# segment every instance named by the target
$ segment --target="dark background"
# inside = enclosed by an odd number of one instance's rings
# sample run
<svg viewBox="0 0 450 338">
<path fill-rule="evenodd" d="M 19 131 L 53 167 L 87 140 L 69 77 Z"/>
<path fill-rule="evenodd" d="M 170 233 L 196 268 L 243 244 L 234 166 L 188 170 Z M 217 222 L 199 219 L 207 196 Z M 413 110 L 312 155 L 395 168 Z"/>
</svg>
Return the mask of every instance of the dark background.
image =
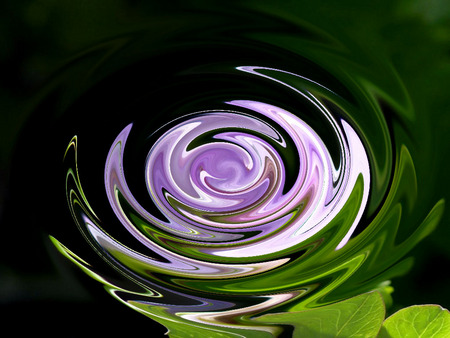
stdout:
<svg viewBox="0 0 450 338">
<path fill-rule="evenodd" d="M 98 285 L 65 261 L 48 242 L 45 223 L 64 226 L 69 221 L 63 187 L 55 186 L 51 173 L 61 165 L 61 157 L 67 143 L 49 116 L 32 114 L 32 108 L 41 95 L 40 90 L 57 70 L 75 54 L 110 38 L 145 27 L 150 17 L 166 16 L 173 12 L 196 11 L 241 11 L 243 7 L 265 9 L 287 16 L 296 16 L 341 38 L 349 39 L 383 58 L 389 58 L 403 81 L 418 114 L 425 117 L 430 125 L 424 126 L 423 141 L 430 145 L 427 163 L 416 163 L 419 170 L 428 172 L 426 193 L 419 196 L 418 204 L 430 205 L 443 197 L 449 202 L 450 138 L 450 3 L 444 0 L 386 1 L 285 1 L 281 6 L 273 2 L 255 1 L 232 2 L 173 1 L 167 4 L 157 1 L 91 0 L 44 0 L 38 1 L 8 0 L 0 3 L 0 236 L 0 306 L 2 326 L 13 327 L 17 333 L 46 333 L 51 336 L 60 334 L 64 326 L 64 336 L 77 336 L 85 332 L 92 334 L 116 334 L 120 329 L 132 333 L 143 327 L 155 336 L 166 332 L 163 328 L 115 301 Z M 417 263 L 408 275 L 394 280 L 396 307 L 433 303 L 450 308 L 450 244 L 450 219 L 447 211 L 437 230 L 413 251 Z M 57 194 L 62 196 L 59 202 L 54 202 Z"/>
</svg>

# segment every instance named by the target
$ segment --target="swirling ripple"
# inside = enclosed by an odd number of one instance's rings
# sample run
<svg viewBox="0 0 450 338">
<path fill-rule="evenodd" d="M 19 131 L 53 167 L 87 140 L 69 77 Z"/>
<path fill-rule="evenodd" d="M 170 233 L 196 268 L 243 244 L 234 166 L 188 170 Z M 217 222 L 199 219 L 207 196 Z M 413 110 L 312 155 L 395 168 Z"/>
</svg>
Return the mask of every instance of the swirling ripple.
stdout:
<svg viewBox="0 0 450 338">
<path fill-rule="evenodd" d="M 79 155 L 90 150 L 81 137 L 73 136 L 65 152 L 67 201 L 72 215 L 85 240 L 101 259 L 81 257 L 52 235 L 52 240 L 61 253 L 102 284 L 118 300 L 170 328 L 175 328 L 174 323 L 231 336 L 245 337 L 249 329 L 269 337 L 280 334 L 284 328 L 251 321 L 254 317 L 267 312 L 299 311 L 327 304 L 370 290 L 380 290 L 388 303 L 390 290 L 387 280 L 407 270 L 411 263 L 400 259 L 435 226 L 442 212 L 443 203 L 439 202 L 424 221 L 405 239 L 397 240 L 397 232 L 404 219 L 405 204 L 410 209 L 417 195 L 415 170 L 409 150 L 390 129 L 373 89 L 367 80 L 353 86 L 341 72 L 341 79 L 324 76 L 332 85 L 295 71 L 295 67 L 277 68 L 266 65 L 258 66 L 228 61 L 224 64 L 188 65 L 174 77 L 183 84 L 193 77 L 192 85 L 202 85 L 206 99 L 191 98 L 195 105 L 180 99 L 181 105 L 170 105 L 170 117 L 157 119 L 157 124 L 141 126 L 148 112 L 115 127 L 115 136 L 107 139 L 109 150 L 94 157 L 105 159 L 102 173 L 107 205 L 114 218 L 108 217 L 97 201 L 86 198 L 94 191 L 83 191 L 84 177 L 97 170 L 86 160 L 79 171 Z M 201 81 L 211 74 L 228 79 L 227 86 L 241 85 L 246 91 L 228 90 L 214 96 Z M 136 192 L 136 181 L 145 184 L 146 196 Z M 411 118 L 411 114 L 406 103 L 399 114 Z M 134 149 L 144 149 L 145 159 L 136 156 Z M 281 94 L 294 99 L 283 105 Z M 254 94 L 262 86 L 269 95 Z M 174 93 L 178 83 L 167 89 Z"/>
</svg>

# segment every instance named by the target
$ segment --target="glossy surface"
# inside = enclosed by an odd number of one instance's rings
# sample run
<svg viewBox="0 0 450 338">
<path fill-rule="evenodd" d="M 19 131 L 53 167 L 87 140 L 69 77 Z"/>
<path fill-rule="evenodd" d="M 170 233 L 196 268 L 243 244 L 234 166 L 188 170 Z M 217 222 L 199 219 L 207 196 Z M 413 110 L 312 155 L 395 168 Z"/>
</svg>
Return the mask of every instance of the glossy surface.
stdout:
<svg viewBox="0 0 450 338">
<path fill-rule="evenodd" d="M 396 60 L 395 33 L 402 30 L 391 24 L 393 34 L 387 33 L 393 58 L 386 57 L 376 37 L 377 22 L 397 22 L 390 7 L 391 17 L 349 4 L 331 5 L 330 14 L 317 5 L 303 4 L 285 9 L 255 2 L 208 10 L 190 3 L 191 11 L 165 12 L 126 29 L 111 25 L 108 35 L 92 28 L 93 36 L 108 36 L 100 43 L 92 37 L 89 49 L 73 58 L 47 85 L 36 109 L 40 127 L 26 143 L 28 164 L 33 164 L 47 198 L 36 198 L 34 214 L 60 252 L 105 286 L 112 295 L 129 306 L 168 326 L 174 323 L 202 326 L 209 330 L 279 332 L 287 327 L 265 326 L 251 319 L 256 316 L 317 308 L 375 289 L 382 291 L 386 302 L 392 289 L 384 282 L 407 271 L 412 262 L 401 260 L 417 242 L 430 233 L 442 213 L 443 203 L 438 200 L 431 161 L 434 148 L 424 106 L 427 91 L 416 90 L 408 73 L 417 53 L 402 50 L 408 63 Z M 351 18 L 361 15 L 367 31 L 351 27 Z M 76 223 L 57 216 L 57 209 L 69 214 L 67 205 Z M 65 151 L 64 169 L 58 166 Z"/>
</svg>

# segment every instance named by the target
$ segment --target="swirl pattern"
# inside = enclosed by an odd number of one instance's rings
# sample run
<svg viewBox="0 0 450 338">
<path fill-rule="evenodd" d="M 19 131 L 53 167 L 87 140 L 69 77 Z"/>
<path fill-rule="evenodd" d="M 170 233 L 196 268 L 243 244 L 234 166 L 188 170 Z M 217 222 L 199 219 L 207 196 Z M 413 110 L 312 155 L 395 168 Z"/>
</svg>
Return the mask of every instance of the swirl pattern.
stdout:
<svg viewBox="0 0 450 338">
<path fill-rule="evenodd" d="M 380 290 L 388 301 L 390 291 L 388 279 L 405 271 L 409 265 L 399 260 L 436 224 L 442 209 L 439 203 L 407 240 L 395 241 L 399 227 L 408 224 L 401 212 L 403 205 L 412 205 L 417 194 L 414 184 L 406 185 L 405 180 L 416 182 L 412 155 L 386 117 L 374 85 L 357 77 L 348 70 L 330 73 L 318 59 L 316 65 L 294 49 L 266 39 L 265 43 L 286 57 L 303 61 L 303 66 L 280 67 L 283 62 L 268 61 L 273 55 L 260 46 L 262 38 L 255 32 L 233 42 L 241 47 L 240 58 L 224 59 L 222 55 L 236 55 L 235 50 L 218 43 L 204 61 L 202 53 L 180 47 L 169 38 L 167 55 L 156 55 L 137 43 L 138 63 L 133 57 L 119 78 L 115 67 L 95 68 L 94 85 L 88 86 L 86 100 L 82 95 L 71 108 L 80 111 L 87 107 L 99 107 L 116 117 L 114 126 L 99 140 L 83 143 L 89 136 L 73 136 L 65 153 L 67 201 L 73 218 L 96 257 L 82 258 L 54 236 L 52 240 L 61 253 L 102 284 L 118 300 L 170 328 L 174 323 L 241 337 L 250 329 L 272 336 L 284 331 L 282 327 L 256 323 L 254 317 L 270 311 L 299 311 L 321 306 L 370 290 Z M 112 86 L 131 82 L 146 68 L 156 81 L 150 96 L 137 84 L 120 104 L 103 107 L 102 95 L 112 95 L 101 87 L 111 80 Z M 155 70 L 154 65 L 172 56 L 198 54 L 194 62 L 186 56 L 185 63 Z M 407 101 L 396 105 L 395 115 L 407 119 L 412 114 Z M 261 66 L 241 61 L 256 58 L 261 58 Z M 124 55 L 119 53 L 109 64 L 116 65 Z M 301 50 L 306 55 L 314 55 L 315 48 Z M 91 152 L 90 162 L 78 158 Z M 82 190 L 88 175 L 88 189 Z"/>
<path fill-rule="evenodd" d="M 286 148 L 286 143 L 277 131 L 259 119 L 233 112 L 202 112 L 173 127 L 162 136 L 149 152 L 145 169 L 147 188 L 153 200 L 167 220 L 162 220 L 145 211 L 132 195 L 127 185 L 122 164 L 123 153 L 131 125 L 124 129 L 114 142 L 109 153 L 105 173 L 105 183 L 110 203 L 121 222 L 140 242 L 165 259 L 168 263 L 153 263 L 144 258 L 150 269 L 154 265 L 173 275 L 213 278 L 237 277 L 260 272 L 280 265 L 283 261 L 273 261 L 247 266 L 238 265 L 231 267 L 192 260 L 183 263 L 183 258 L 162 248 L 168 246 L 175 251 L 179 248 L 188 249 L 190 254 L 210 261 L 232 258 L 258 260 L 295 249 L 305 240 L 321 230 L 342 208 L 353 189 L 359 174 L 368 182 L 368 162 L 358 137 L 348 124 L 344 124 L 345 134 L 341 132 L 339 136 L 342 141 L 342 156 L 339 168 L 335 168 L 325 146 L 311 128 L 293 115 L 279 108 L 259 102 L 243 101 L 230 101 L 230 105 L 246 108 L 270 119 L 282 127 L 291 138 L 300 164 L 297 178 L 291 187 L 286 187 L 285 167 L 280 156 L 267 140 L 278 143 L 278 148 Z M 358 214 L 340 246 L 344 244 L 359 220 L 367 199 L 368 184 L 362 197 Z M 130 209 L 144 222 L 137 226 L 126 215 L 125 211 Z M 173 236 L 161 238 L 152 235 L 152 225 Z M 210 133 L 212 142 L 193 146 L 205 133 Z M 145 232 L 150 238 L 139 232 L 138 227 Z"/>
</svg>

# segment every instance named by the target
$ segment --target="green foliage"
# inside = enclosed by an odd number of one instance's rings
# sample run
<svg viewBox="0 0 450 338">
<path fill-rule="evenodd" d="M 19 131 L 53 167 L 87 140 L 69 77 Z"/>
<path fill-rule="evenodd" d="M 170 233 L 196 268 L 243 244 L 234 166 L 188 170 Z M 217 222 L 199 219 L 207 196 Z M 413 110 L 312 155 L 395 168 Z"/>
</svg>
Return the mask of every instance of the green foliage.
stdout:
<svg viewBox="0 0 450 338">
<path fill-rule="evenodd" d="M 149 304 L 133 301 L 123 301 L 116 295 L 116 291 L 127 293 L 127 291 L 114 285 L 109 282 L 103 281 L 110 294 L 127 305 L 167 327 L 169 338 L 199 337 L 212 338 L 268 338 L 278 336 L 281 332 L 281 326 L 293 326 L 293 337 L 319 337 L 323 338 L 342 337 L 412 338 L 419 337 L 426 337 L 441 338 L 450 337 L 450 312 L 438 305 L 419 305 L 406 308 L 400 310 L 385 320 L 385 304 L 380 292 L 376 291 L 363 294 L 340 302 L 310 310 L 268 314 L 248 320 L 242 318 L 246 325 L 236 325 L 225 327 L 208 324 L 202 321 L 209 317 L 208 314 L 197 316 L 200 321 L 194 322 L 180 316 L 169 320 L 163 308 L 154 307 L 149 311 Z M 101 281 L 102 277 L 90 269 L 89 265 L 51 236 L 52 241 L 60 252 L 96 280 Z M 380 290 L 384 290 L 390 286 L 386 283 Z"/>
<path fill-rule="evenodd" d="M 450 337 L 450 312 L 437 305 L 418 305 L 405 308 L 400 310 L 388 318 L 384 323 L 380 334 L 380 338 L 401 338 L 426 337 L 441 338 Z"/>
<path fill-rule="evenodd" d="M 397 312 L 384 321 L 385 306 L 382 298 L 378 292 L 369 292 L 337 303 L 306 311 L 269 314 L 256 318 L 256 322 L 294 326 L 293 337 L 318 337 L 322 338 L 343 337 L 367 337 L 390 338 L 405 338 L 426 337 L 441 338 L 450 337 L 450 312 L 437 305 L 420 305 L 408 307 Z"/>
<path fill-rule="evenodd" d="M 385 307 L 381 295 L 377 292 L 372 292 L 357 296 L 341 302 L 307 311 L 273 314 L 265 315 L 256 319 L 258 322 L 285 324 L 294 326 L 293 337 L 375 337 L 378 333 L 383 322 L 385 314 Z"/>
</svg>

